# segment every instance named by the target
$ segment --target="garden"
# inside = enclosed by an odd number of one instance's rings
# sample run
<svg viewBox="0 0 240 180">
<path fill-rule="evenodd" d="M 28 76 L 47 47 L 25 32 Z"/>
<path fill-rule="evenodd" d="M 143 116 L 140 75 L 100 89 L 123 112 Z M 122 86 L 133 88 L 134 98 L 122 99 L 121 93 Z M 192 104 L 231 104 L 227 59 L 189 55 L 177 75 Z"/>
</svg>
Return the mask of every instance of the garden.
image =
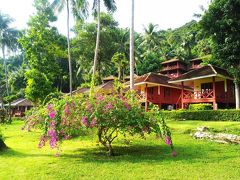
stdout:
<svg viewBox="0 0 240 180">
<path fill-rule="evenodd" d="M 146 135 L 146 141 L 138 136 L 129 137 L 127 142 L 123 136 L 114 141 L 113 145 L 116 155 L 114 156 L 107 156 L 103 147 L 96 144 L 97 139 L 93 130 L 87 135 L 82 135 L 79 137 L 64 141 L 61 146 L 61 150 L 59 158 L 55 156 L 56 150 L 52 149 L 48 146 L 38 149 L 39 137 L 42 132 L 38 130 L 29 132 L 21 130 L 24 124 L 22 120 L 16 120 L 10 125 L 2 125 L 2 131 L 4 135 L 6 144 L 10 149 L 0 152 L 0 177 L 7 179 L 98 179 L 124 179 L 128 178 L 133 179 L 239 179 L 240 167 L 239 145 L 229 144 L 221 144 L 205 140 L 198 140 L 194 139 L 189 135 L 190 131 L 195 129 L 200 126 L 207 126 L 215 129 L 215 130 L 239 135 L 240 123 L 236 122 L 177 121 L 169 120 L 168 124 L 172 131 L 173 140 L 177 156 L 173 158 L 170 148 L 164 144 L 154 135 Z"/>
</svg>

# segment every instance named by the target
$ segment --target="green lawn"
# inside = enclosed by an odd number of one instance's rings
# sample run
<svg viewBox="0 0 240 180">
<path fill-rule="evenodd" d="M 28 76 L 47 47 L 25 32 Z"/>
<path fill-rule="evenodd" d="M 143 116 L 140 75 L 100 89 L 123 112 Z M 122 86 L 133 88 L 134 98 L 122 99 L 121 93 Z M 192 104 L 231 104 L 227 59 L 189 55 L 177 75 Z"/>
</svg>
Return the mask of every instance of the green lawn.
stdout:
<svg viewBox="0 0 240 180">
<path fill-rule="evenodd" d="M 180 122 L 172 121 L 169 124 L 173 131 L 173 138 L 176 150 L 178 154 L 175 158 L 171 156 L 170 149 L 154 136 L 150 136 L 143 140 L 137 137 L 131 138 L 132 142 L 130 145 L 124 145 L 123 139 L 119 139 L 114 145 L 115 151 L 118 155 L 114 157 L 108 157 L 103 153 L 104 151 L 96 145 L 95 136 L 76 138 L 63 143 L 61 157 L 54 157 L 55 150 L 51 150 L 48 146 L 41 149 L 37 148 L 39 133 L 35 132 L 27 132 L 21 130 L 23 123 L 19 121 L 14 121 L 12 125 L 5 125 L 1 127 L 6 143 L 11 149 L 4 152 L 0 152 L 0 179 L 185 179 L 215 179 L 219 180 L 224 179 L 240 179 L 240 145 L 231 145 L 219 144 L 203 140 L 194 140 L 189 136 L 189 132 L 199 126 L 205 125 L 213 128 L 217 131 L 224 131 L 239 134 L 240 126 L 240 122 L 213 122 L 191 121 Z"/>
</svg>

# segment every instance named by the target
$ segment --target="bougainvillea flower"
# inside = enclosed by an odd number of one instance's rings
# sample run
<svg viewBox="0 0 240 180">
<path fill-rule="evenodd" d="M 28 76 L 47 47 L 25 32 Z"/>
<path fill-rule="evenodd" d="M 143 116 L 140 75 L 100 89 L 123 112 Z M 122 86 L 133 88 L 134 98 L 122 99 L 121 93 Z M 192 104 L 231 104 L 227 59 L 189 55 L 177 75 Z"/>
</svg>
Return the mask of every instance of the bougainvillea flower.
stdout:
<svg viewBox="0 0 240 180">
<path fill-rule="evenodd" d="M 173 157 L 176 157 L 177 155 L 176 151 L 173 151 L 172 154 Z"/>
<path fill-rule="evenodd" d="M 54 119 L 56 114 L 56 111 L 52 111 L 49 113 L 49 117 L 52 119 Z"/>
<path fill-rule="evenodd" d="M 82 123 L 86 126 L 88 126 L 88 122 L 86 117 L 82 117 Z"/>
<path fill-rule="evenodd" d="M 166 145 L 171 145 L 171 138 L 168 136 L 166 136 L 166 142 L 165 140 Z"/>
</svg>

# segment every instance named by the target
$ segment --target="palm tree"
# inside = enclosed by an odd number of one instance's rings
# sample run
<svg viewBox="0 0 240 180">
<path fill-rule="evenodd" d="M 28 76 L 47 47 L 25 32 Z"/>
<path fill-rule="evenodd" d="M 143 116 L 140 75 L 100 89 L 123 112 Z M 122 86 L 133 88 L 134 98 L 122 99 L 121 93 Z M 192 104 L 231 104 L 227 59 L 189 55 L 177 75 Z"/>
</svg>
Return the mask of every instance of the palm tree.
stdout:
<svg viewBox="0 0 240 180">
<path fill-rule="evenodd" d="M 0 11 L 0 44 L 2 52 L 3 61 L 4 63 L 5 78 L 6 84 L 5 82 L 6 88 L 6 93 L 8 97 L 10 95 L 8 81 L 8 74 L 6 62 L 6 53 L 5 55 L 6 49 L 11 50 L 16 50 L 17 39 L 19 32 L 13 28 L 10 28 L 9 25 L 14 21 L 8 15 L 2 14 Z M 9 104 L 9 117 L 8 122 L 11 123 L 10 106 L 10 102 Z"/>
<path fill-rule="evenodd" d="M 93 5 L 93 9 L 96 11 L 97 15 L 97 31 L 96 44 L 94 58 L 93 71 L 93 75 L 92 77 L 94 80 L 96 73 L 98 57 L 99 48 L 100 38 L 100 20 L 101 4 L 101 0 L 94 0 Z M 109 12 L 114 12 L 116 9 L 116 5 L 115 0 L 103 0 L 105 6 Z"/>
<path fill-rule="evenodd" d="M 133 90 L 134 88 L 134 0 L 131 0 L 131 20 L 130 35 L 130 90 Z"/>
<path fill-rule="evenodd" d="M 64 8 L 66 4 L 67 8 L 67 35 L 68 53 L 69 71 L 69 83 L 70 95 L 72 95 L 72 67 L 71 63 L 70 44 L 70 27 L 69 22 L 70 8 L 69 6 L 71 5 L 72 12 L 74 17 L 77 19 L 82 20 L 87 17 L 88 11 L 88 4 L 87 0 L 54 0 L 52 4 L 53 9 L 59 11 L 57 12 L 61 12 Z"/>
</svg>

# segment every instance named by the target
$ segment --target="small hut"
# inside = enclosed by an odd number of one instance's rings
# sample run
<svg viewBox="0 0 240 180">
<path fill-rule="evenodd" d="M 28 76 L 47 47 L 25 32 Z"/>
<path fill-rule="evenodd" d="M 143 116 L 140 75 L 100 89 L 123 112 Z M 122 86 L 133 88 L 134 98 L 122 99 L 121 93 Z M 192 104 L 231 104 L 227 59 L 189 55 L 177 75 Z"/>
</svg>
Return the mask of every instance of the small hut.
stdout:
<svg viewBox="0 0 240 180">
<path fill-rule="evenodd" d="M 25 116 L 25 112 L 33 107 L 33 103 L 30 101 L 26 99 L 21 98 L 16 100 L 12 102 L 11 103 L 11 112 L 12 116 L 17 117 L 21 117 Z"/>
</svg>

